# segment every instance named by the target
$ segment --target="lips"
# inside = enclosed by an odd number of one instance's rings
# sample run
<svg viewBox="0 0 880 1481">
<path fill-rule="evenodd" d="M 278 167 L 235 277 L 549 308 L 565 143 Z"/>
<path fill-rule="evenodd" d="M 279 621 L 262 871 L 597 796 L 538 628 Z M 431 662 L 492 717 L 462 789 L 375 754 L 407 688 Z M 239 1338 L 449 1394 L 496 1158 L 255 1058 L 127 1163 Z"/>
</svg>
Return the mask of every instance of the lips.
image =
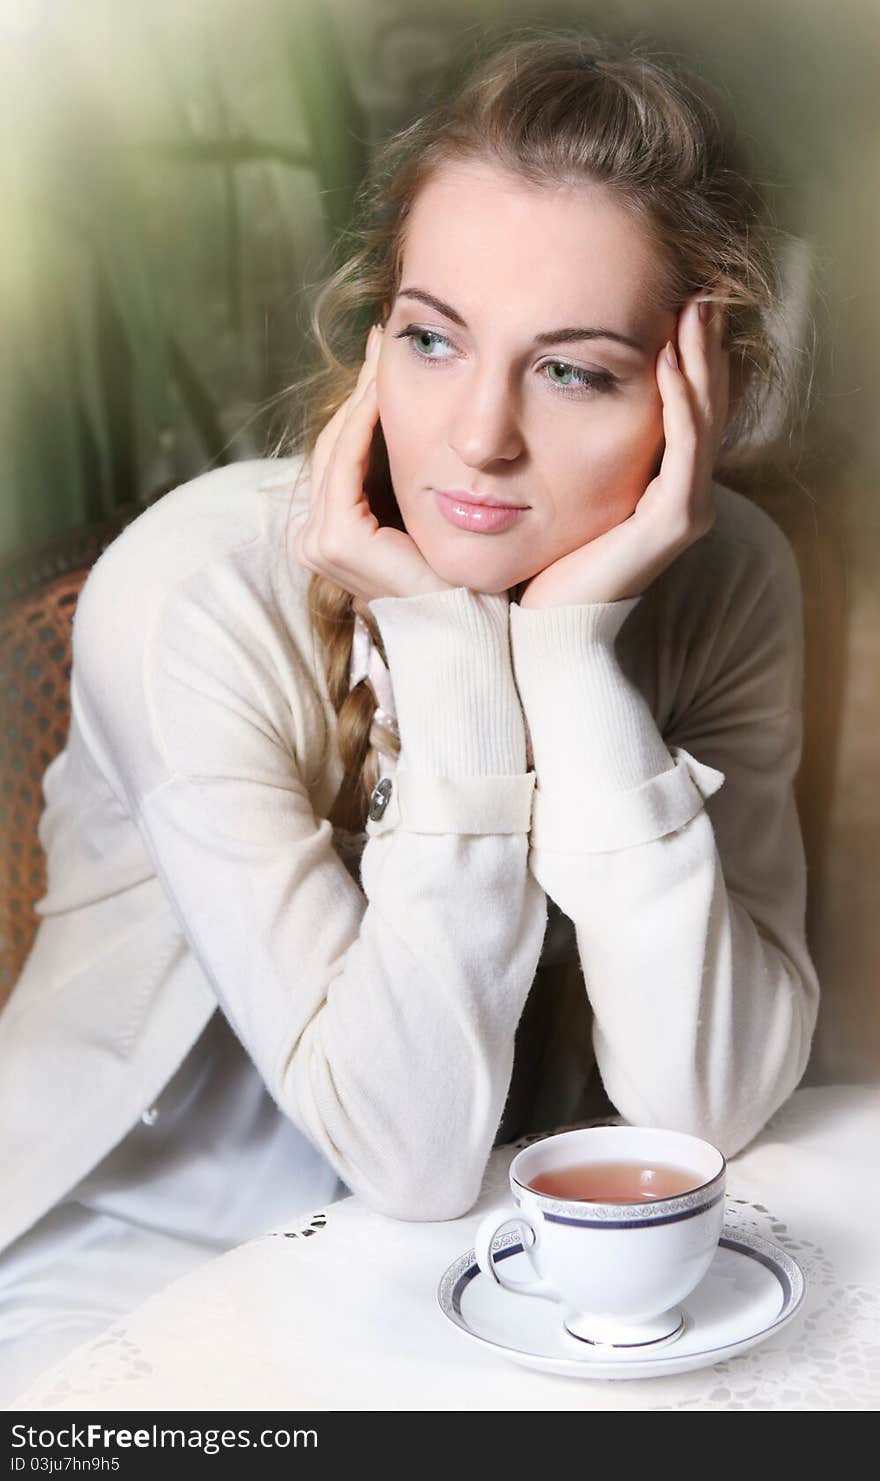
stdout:
<svg viewBox="0 0 880 1481">
<path fill-rule="evenodd" d="M 517 507 L 485 502 L 474 502 L 456 494 L 451 494 L 435 490 L 435 500 L 440 513 L 449 522 L 457 527 L 477 533 L 499 533 L 509 528 L 520 520 L 526 511 L 525 507 Z"/>
<path fill-rule="evenodd" d="M 521 506 L 487 497 L 481 497 L 464 490 L 454 489 L 450 490 L 435 490 L 439 493 L 450 499 L 465 503 L 494 508 L 521 509 L 528 506 Z"/>
</svg>

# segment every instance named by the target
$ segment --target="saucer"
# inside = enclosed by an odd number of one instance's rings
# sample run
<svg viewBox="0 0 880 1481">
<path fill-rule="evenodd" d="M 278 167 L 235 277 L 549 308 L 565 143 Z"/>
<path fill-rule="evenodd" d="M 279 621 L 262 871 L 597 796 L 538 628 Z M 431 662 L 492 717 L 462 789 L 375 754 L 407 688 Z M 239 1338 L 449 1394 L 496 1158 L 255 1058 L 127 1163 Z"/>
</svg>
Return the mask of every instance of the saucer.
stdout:
<svg viewBox="0 0 880 1481">
<path fill-rule="evenodd" d="M 792 1321 L 804 1302 L 805 1282 L 802 1270 L 786 1250 L 753 1233 L 725 1225 L 716 1256 L 700 1284 L 680 1303 L 685 1322 L 679 1336 L 660 1351 L 613 1349 L 584 1353 L 583 1344 L 566 1332 L 560 1319 L 560 1306 L 543 1298 L 508 1291 L 479 1269 L 472 1249 L 461 1255 L 444 1273 L 436 1296 L 443 1314 L 470 1339 L 522 1366 L 572 1377 L 621 1379 L 663 1376 L 721 1362 L 768 1339 Z M 518 1233 L 507 1231 L 494 1239 L 491 1253 L 505 1259 L 511 1278 L 524 1279 L 535 1273 Z"/>
</svg>

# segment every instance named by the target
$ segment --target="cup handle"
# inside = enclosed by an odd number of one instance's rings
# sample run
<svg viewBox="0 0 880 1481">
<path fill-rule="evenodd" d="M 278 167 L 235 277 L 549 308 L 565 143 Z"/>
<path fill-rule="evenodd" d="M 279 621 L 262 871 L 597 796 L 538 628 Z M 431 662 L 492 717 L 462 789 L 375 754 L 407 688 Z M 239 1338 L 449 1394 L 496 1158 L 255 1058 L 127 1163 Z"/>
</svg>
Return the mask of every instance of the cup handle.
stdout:
<svg viewBox="0 0 880 1481">
<path fill-rule="evenodd" d="M 507 1225 L 515 1224 L 520 1226 L 524 1250 L 528 1253 L 537 1244 L 540 1237 L 540 1226 L 530 1213 L 524 1210 L 500 1218 L 497 1211 L 486 1216 L 478 1226 L 474 1239 L 474 1255 L 481 1271 L 492 1276 L 497 1283 L 509 1291 L 539 1296 L 557 1302 L 564 1300 L 561 1293 L 544 1278 L 537 1275 L 530 1279 L 514 1280 L 508 1275 L 502 1276 L 492 1254 L 492 1245 L 495 1238 Z M 526 1229 L 532 1233 L 531 1245 L 527 1244 L 525 1236 Z"/>
</svg>

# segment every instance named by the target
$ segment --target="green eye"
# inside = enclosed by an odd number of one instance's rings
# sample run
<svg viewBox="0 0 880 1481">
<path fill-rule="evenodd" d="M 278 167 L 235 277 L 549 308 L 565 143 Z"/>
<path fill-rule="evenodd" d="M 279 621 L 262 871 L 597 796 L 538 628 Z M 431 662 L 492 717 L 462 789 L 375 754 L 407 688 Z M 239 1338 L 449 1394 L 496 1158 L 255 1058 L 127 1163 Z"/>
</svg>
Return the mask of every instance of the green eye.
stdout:
<svg viewBox="0 0 880 1481">
<path fill-rule="evenodd" d="M 608 372 L 594 372 L 560 361 L 550 361 L 538 368 L 543 372 L 552 369 L 561 371 L 572 378 L 566 384 L 542 375 L 542 379 L 558 394 L 576 399 L 581 399 L 599 393 L 616 391 L 618 379 Z M 418 346 L 419 339 L 453 348 L 449 339 L 437 332 L 411 325 L 406 329 L 395 334 L 394 338 L 407 340 L 412 354 L 422 365 L 442 364 L 451 360 L 451 356 L 438 356 L 425 353 Z"/>
<path fill-rule="evenodd" d="M 408 338 L 415 353 L 422 358 L 429 359 L 443 358 L 434 356 L 422 355 L 422 350 L 416 348 L 418 340 L 428 340 L 434 343 L 443 343 L 449 345 L 450 342 L 434 332 L 416 328 L 405 331 L 403 336 L 397 336 Z"/>
<path fill-rule="evenodd" d="M 570 385 L 581 385 L 587 387 L 601 388 L 610 381 L 611 377 L 592 372 L 586 371 L 579 367 L 556 361 L 557 362 L 549 362 L 542 368 L 546 370 L 559 370 L 578 379 L 566 383 Z M 561 390 L 566 388 L 552 378 L 550 384 L 559 385 Z"/>
</svg>

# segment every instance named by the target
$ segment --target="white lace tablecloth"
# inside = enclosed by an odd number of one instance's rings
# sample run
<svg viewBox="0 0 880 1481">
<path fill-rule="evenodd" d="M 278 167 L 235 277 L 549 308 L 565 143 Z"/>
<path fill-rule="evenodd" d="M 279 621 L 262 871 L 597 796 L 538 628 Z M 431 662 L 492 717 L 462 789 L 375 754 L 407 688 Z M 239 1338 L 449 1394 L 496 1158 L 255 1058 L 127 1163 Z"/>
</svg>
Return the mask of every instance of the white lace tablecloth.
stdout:
<svg viewBox="0 0 880 1481">
<path fill-rule="evenodd" d="M 693 1372 L 625 1382 L 573 1379 L 521 1368 L 468 1340 L 443 1317 L 436 1302 L 436 1289 L 446 1267 L 471 1246 L 478 1221 L 490 1208 L 510 1205 L 506 1170 L 519 1143 L 493 1151 L 479 1203 L 462 1219 L 437 1223 L 399 1222 L 370 1211 L 355 1197 L 347 1197 L 244 1244 L 180 1278 L 46 1372 L 9 1406 L 14 1411 L 208 1410 L 809 1409 L 877 1409 L 880 1396 L 880 1188 L 876 1174 L 880 1127 L 880 1086 L 833 1086 L 798 1090 L 749 1148 L 729 1162 L 727 1221 L 762 1233 L 792 1253 L 806 1273 L 805 1309 L 778 1336 L 734 1358 Z"/>
</svg>

